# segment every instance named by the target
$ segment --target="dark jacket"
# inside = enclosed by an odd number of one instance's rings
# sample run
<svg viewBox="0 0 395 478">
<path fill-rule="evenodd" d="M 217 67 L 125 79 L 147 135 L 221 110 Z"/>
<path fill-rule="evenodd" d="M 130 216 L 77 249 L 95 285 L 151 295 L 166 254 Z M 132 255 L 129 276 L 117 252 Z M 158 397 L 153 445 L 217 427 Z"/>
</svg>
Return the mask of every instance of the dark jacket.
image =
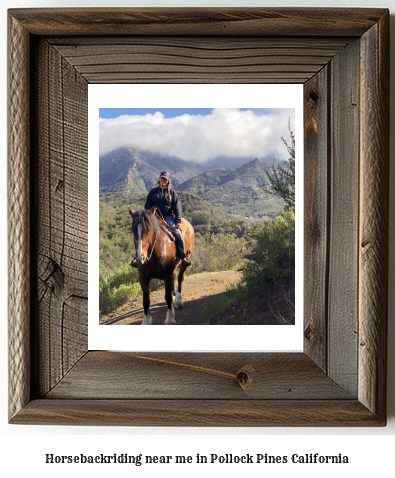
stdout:
<svg viewBox="0 0 395 478">
<path fill-rule="evenodd" d="M 161 189 L 160 187 L 156 187 L 151 190 L 148 195 L 145 205 L 145 209 L 150 210 L 154 205 L 158 208 L 164 218 L 171 215 L 175 214 L 175 220 L 176 224 L 181 223 L 181 207 L 177 193 L 171 188 L 170 191 L 172 198 L 171 202 L 170 200 L 167 189 Z"/>
</svg>

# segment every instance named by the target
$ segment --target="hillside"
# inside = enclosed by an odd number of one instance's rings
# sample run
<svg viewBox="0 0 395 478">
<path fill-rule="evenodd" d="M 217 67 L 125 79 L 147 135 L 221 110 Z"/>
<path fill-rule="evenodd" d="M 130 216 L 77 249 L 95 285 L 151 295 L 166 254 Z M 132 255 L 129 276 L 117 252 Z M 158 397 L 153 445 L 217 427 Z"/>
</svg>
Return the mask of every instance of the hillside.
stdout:
<svg viewBox="0 0 395 478">
<path fill-rule="evenodd" d="M 131 221 L 128 211 L 129 206 L 136 210 L 143 209 L 147 194 L 132 197 L 124 193 L 109 193 L 100 195 L 99 200 L 100 215 L 99 228 L 100 277 L 104 278 L 111 274 L 130 261 L 134 254 L 134 247 L 130 229 Z M 226 214 L 223 209 L 213 206 L 202 199 L 180 190 L 179 195 L 182 206 L 182 216 L 191 222 L 194 227 L 198 241 L 213 234 L 223 234 L 234 235 L 238 238 L 244 238 L 248 247 L 252 246 L 257 230 L 262 227 L 261 221 L 251 221 Z"/>
<path fill-rule="evenodd" d="M 256 159 L 219 157 L 204 163 L 186 162 L 179 158 L 155 154 L 149 151 L 143 151 L 136 148 L 119 148 L 99 158 L 99 194 L 119 193 L 131 196 L 146 195 L 156 185 L 159 173 L 163 170 L 169 171 L 171 176 L 174 189 L 187 192 L 203 199 L 214 206 L 222 208 L 227 213 L 244 217 L 265 218 L 273 218 L 283 206 L 282 200 L 264 191 L 269 182 L 267 174 L 271 166 L 267 163 Z M 212 166 L 228 164 L 228 169 Z M 234 170 L 229 167 L 239 165 Z"/>
<path fill-rule="evenodd" d="M 182 207 L 182 216 L 190 222 L 194 227 L 196 233 L 203 235 L 209 233 L 216 234 L 221 232 L 234 233 L 238 237 L 249 237 L 261 223 L 260 221 L 250 221 L 240 217 L 236 217 L 227 213 L 220 207 L 214 206 L 203 199 L 183 191 L 177 191 Z M 128 208 L 130 207 L 135 210 L 143 209 L 146 199 L 146 194 L 131 197 L 123 193 L 108 193 L 99 196 L 100 222 L 100 232 L 110 236 L 112 231 L 119 228 L 122 229 L 130 227 L 130 217 L 128 213 Z"/>
<path fill-rule="evenodd" d="M 227 213 L 249 217 L 274 217 L 283 206 L 283 200 L 264 191 L 264 188 L 268 186 L 269 182 L 267 173 L 270 169 L 269 165 L 257 159 L 255 159 L 233 170 L 220 168 L 206 171 L 190 179 L 179 186 L 179 190 L 188 192 L 203 199 L 211 204 L 223 208 Z"/>
<path fill-rule="evenodd" d="M 194 164 L 188 163 L 178 158 L 169 156 L 162 156 L 146 151 L 142 151 L 136 148 L 119 148 L 99 158 L 99 190 L 101 194 L 119 192 L 128 194 L 132 196 L 144 193 L 147 194 L 156 183 L 160 172 L 166 170 L 170 172 L 172 180 L 172 185 L 176 188 L 183 182 L 201 173 L 203 169 L 199 168 Z"/>
</svg>

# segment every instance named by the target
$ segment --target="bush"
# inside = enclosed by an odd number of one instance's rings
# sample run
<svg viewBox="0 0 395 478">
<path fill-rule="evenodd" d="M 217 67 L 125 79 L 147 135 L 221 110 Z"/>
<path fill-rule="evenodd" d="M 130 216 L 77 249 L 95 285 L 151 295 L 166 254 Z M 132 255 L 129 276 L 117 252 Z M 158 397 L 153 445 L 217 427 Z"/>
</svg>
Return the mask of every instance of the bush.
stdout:
<svg viewBox="0 0 395 478">
<path fill-rule="evenodd" d="M 266 221 L 263 226 L 262 230 L 257 235 L 257 251 L 254 257 L 254 260 L 243 266 L 244 277 L 249 288 L 261 287 L 265 285 L 269 288 L 283 280 L 290 279 L 294 276 L 295 266 L 295 215 L 293 211 L 284 211 L 274 220 Z"/>
<path fill-rule="evenodd" d="M 217 323 L 219 318 L 224 314 L 228 312 L 239 303 L 248 298 L 246 288 L 240 283 L 235 283 L 226 287 L 226 291 L 223 293 L 214 301 L 200 310 L 198 312 L 202 320 L 202 325 L 213 325 Z"/>
<path fill-rule="evenodd" d="M 138 297 L 141 289 L 140 284 L 135 283 L 130 285 L 122 284 L 117 288 L 113 289 L 113 297 L 112 301 L 115 309 L 119 308 L 127 302 L 134 299 Z"/>
<path fill-rule="evenodd" d="M 192 258 L 192 265 L 190 273 L 209 272 L 213 272 L 227 270 L 234 270 L 239 267 L 248 251 L 248 246 L 245 238 L 239 238 L 234 234 L 218 233 L 220 234 L 209 234 L 204 237 L 200 236 L 196 236 L 195 249 Z"/>
<path fill-rule="evenodd" d="M 114 310 L 114 308 L 111 291 L 109 285 L 107 281 L 105 281 L 99 284 L 99 306 L 100 316 L 108 313 L 113 310 Z"/>
<path fill-rule="evenodd" d="M 136 268 L 132 268 L 129 264 L 125 264 L 113 275 L 108 278 L 107 280 L 111 288 L 118 288 L 122 284 L 138 282 L 138 271 Z"/>
<path fill-rule="evenodd" d="M 137 297 L 140 293 L 141 288 L 138 282 L 138 273 L 136 269 L 132 268 L 127 264 L 126 264 L 116 272 L 117 273 L 101 281 L 99 285 L 99 305 L 100 315 L 104 315 L 120 307 L 129 301 Z"/>
<path fill-rule="evenodd" d="M 208 265 L 210 271 L 232 270 L 237 268 L 247 251 L 246 241 L 242 238 L 237 238 L 235 234 L 221 234 L 209 235 L 207 239 L 207 245 L 211 253 Z"/>
</svg>

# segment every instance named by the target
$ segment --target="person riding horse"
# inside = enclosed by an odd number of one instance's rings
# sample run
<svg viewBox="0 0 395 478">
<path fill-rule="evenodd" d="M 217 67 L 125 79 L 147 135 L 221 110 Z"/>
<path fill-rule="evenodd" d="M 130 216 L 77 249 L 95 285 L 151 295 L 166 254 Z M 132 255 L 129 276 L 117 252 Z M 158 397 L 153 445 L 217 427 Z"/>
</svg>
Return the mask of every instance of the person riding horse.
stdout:
<svg viewBox="0 0 395 478">
<path fill-rule="evenodd" d="M 151 210 L 154 206 L 157 207 L 163 218 L 174 233 L 175 240 L 176 242 L 177 254 L 182 261 L 184 265 L 189 266 L 190 262 L 185 253 L 185 245 L 183 236 L 181 232 L 181 205 L 177 194 L 171 187 L 170 174 L 166 171 L 160 172 L 160 174 L 157 186 L 149 192 L 145 205 L 145 210 Z"/>
</svg>

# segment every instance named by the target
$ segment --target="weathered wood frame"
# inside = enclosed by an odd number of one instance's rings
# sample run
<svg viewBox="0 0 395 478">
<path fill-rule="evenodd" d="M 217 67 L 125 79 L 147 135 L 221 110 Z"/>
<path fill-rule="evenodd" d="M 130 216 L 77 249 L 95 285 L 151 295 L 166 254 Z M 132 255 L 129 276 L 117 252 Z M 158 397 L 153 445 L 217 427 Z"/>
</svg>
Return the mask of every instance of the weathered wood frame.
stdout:
<svg viewBox="0 0 395 478">
<path fill-rule="evenodd" d="M 31 424 L 220 426 L 374 426 L 386 424 L 386 354 L 389 126 L 389 13 L 382 9 L 16 9 L 9 12 L 9 422 Z M 304 83 L 305 97 L 305 348 L 303 353 L 157 353 L 143 354 L 87 351 L 87 83 L 99 83 L 136 82 Z"/>
</svg>

